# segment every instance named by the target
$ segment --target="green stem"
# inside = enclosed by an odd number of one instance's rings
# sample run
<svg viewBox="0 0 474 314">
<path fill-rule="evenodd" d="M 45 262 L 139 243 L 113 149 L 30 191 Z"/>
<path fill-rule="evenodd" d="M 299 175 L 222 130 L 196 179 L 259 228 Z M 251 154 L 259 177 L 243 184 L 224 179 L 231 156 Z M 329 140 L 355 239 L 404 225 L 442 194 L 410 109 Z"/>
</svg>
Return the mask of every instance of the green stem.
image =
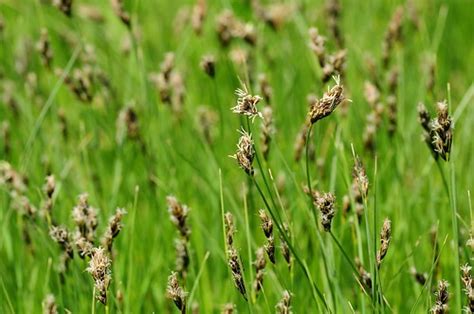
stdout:
<svg viewBox="0 0 474 314">
<path fill-rule="evenodd" d="M 297 254 L 286 233 L 275 218 L 276 218 L 271 208 L 255 178 L 254 177 L 254 182 L 257 189 L 262 198 L 262 199 L 272 218 L 275 222 L 275 224 L 280 233 L 283 237 L 285 241 L 288 245 L 297 262 L 303 270 L 304 273 L 311 285 L 313 294 L 313 298 L 314 297 L 316 301 L 318 297 L 322 301 L 325 308 L 329 311 L 329 309 L 325 299 L 324 299 L 323 295 L 317 286 L 313 281 L 310 273 L 306 265 L 300 258 Z"/>
</svg>

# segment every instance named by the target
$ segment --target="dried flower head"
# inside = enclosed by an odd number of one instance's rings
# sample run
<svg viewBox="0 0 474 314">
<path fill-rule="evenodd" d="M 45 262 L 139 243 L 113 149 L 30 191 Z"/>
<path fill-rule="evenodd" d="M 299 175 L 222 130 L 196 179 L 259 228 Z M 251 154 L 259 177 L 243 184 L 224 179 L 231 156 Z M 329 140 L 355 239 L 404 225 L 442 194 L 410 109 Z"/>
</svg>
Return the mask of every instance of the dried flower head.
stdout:
<svg viewBox="0 0 474 314">
<path fill-rule="evenodd" d="M 180 310 L 182 314 L 186 313 L 186 294 L 182 288 L 180 286 L 178 280 L 177 273 L 173 272 L 172 272 L 168 279 L 167 293 L 167 297 L 173 301 L 178 309 L 179 310 Z"/>
<path fill-rule="evenodd" d="M 235 286 L 245 299 L 247 299 L 246 292 L 243 275 L 241 268 L 240 261 L 238 254 L 235 248 L 231 247 L 228 251 L 228 264 L 231 270 L 232 275 Z"/>
<path fill-rule="evenodd" d="M 282 299 L 277 303 L 276 308 L 276 312 L 279 314 L 290 314 L 292 313 L 291 306 L 291 294 L 288 290 L 284 290 L 282 295 Z"/>
<path fill-rule="evenodd" d="M 47 294 L 42 303 L 43 310 L 43 314 L 57 314 L 58 312 L 55 298 L 53 294 Z"/>
<path fill-rule="evenodd" d="M 65 226 L 54 226 L 54 225 L 50 228 L 49 233 L 50 237 L 57 243 L 61 246 L 62 250 L 71 258 L 73 258 L 73 249 L 70 242 L 70 235 Z"/>
<path fill-rule="evenodd" d="M 85 270 L 90 273 L 95 283 L 95 287 L 97 292 L 96 298 L 103 304 L 107 304 L 107 291 L 110 284 L 111 278 L 111 261 L 105 250 L 101 247 L 93 248 L 89 265 Z"/>
<path fill-rule="evenodd" d="M 168 206 L 168 212 L 170 213 L 170 217 L 172 221 L 177 227 L 182 237 L 186 239 L 190 236 L 190 230 L 187 223 L 187 217 L 190 210 L 186 205 L 182 204 L 173 196 L 168 196 L 166 199 Z"/>
<path fill-rule="evenodd" d="M 265 106 L 262 111 L 263 115 L 261 134 L 262 149 L 262 153 L 265 160 L 268 160 L 268 156 L 270 151 L 270 146 L 273 134 L 274 134 L 273 117 L 272 118 L 273 115 L 272 110 L 270 106 Z"/>
<path fill-rule="evenodd" d="M 344 90 L 338 78 L 336 80 L 336 85 L 323 95 L 323 97 L 310 105 L 309 118 L 311 123 L 313 124 L 322 119 L 330 115 L 341 102 L 345 99 L 344 94 Z"/>
<path fill-rule="evenodd" d="M 272 88 L 265 74 L 262 73 L 258 76 L 258 80 L 260 89 L 260 93 L 262 94 L 265 101 L 267 105 L 270 105 L 271 103 L 272 96 L 273 92 Z"/>
<path fill-rule="evenodd" d="M 51 45 L 48 34 L 48 30 L 44 27 L 41 31 L 40 39 L 38 42 L 36 47 L 41 56 L 41 60 L 44 66 L 49 69 L 51 68 L 52 61 L 53 57 L 53 52 L 51 48 Z"/>
<path fill-rule="evenodd" d="M 281 251 L 284 258 L 287 263 L 289 270 L 291 267 L 291 258 L 289 246 L 288 244 L 282 235 L 280 235 L 281 245 Z M 287 224 L 285 223 L 283 223 L 283 229 L 286 234 L 287 234 L 288 238 L 290 238 L 289 228 Z"/>
<path fill-rule="evenodd" d="M 452 139 L 452 120 L 448 113 L 448 107 L 446 102 L 438 102 L 437 107 L 437 117 L 431 121 L 430 126 L 430 134 L 434 150 L 443 160 L 448 161 L 451 149 Z"/>
<path fill-rule="evenodd" d="M 127 213 L 125 209 L 121 208 L 117 208 L 115 214 L 111 217 L 110 218 L 108 224 L 101 241 L 102 245 L 102 246 L 106 248 L 107 252 L 111 253 L 113 240 L 116 236 L 117 237 L 123 226 L 122 222 L 123 216 Z"/>
<path fill-rule="evenodd" d="M 188 267 L 190 262 L 189 251 L 188 253 L 187 243 L 188 243 L 186 239 L 181 238 L 179 239 L 175 239 L 175 247 L 176 255 L 175 266 L 175 270 L 179 273 L 181 278 L 186 278 Z"/>
<path fill-rule="evenodd" d="M 414 278 L 417 283 L 418 283 L 422 286 L 424 286 L 426 282 L 428 277 L 426 273 L 422 273 L 418 271 L 415 267 L 413 267 L 410 269 L 410 273 Z"/>
<path fill-rule="evenodd" d="M 266 266 L 265 253 L 263 248 L 259 248 L 256 252 L 256 259 L 254 263 L 256 271 L 256 275 L 254 283 L 254 289 L 257 294 L 261 289 L 263 286 L 263 282 L 264 270 Z"/>
<path fill-rule="evenodd" d="M 273 232 L 273 223 L 270 217 L 269 217 L 264 209 L 260 209 L 259 212 L 259 216 L 262 223 L 261 225 L 265 235 L 267 238 L 271 236 Z"/>
<path fill-rule="evenodd" d="M 321 35 L 320 34 L 317 28 L 313 27 L 309 29 L 310 42 L 309 44 L 310 48 L 315 54 L 318 59 L 319 63 L 321 67 L 324 67 L 325 63 L 326 55 L 325 42 L 326 38 Z"/>
<path fill-rule="evenodd" d="M 194 6 L 193 7 L 191 15 L 191 24 L 194 31 L 196 35 L 201 35 L 205 17 L 207 9 L 206 0 L 197 0 Z"/>
<path fill-rule="evenodd" d="M 226 242 L 228 246 L 232 246 L 233 244 L 233 239 L 235 232 L 234 220 L 233 216 L 230 212 L 226 212 L 224 216 L 225 231 L 226 241 Z"/>
<path fill-rule="evenodd" d="M 318 207 L 321 212 L 321 223 L 325 231 L 331 231 L 331 226 L 332 220 L 335 214 L 334 204 L 335 202 L 335 196 L 331 193 L 317 193 L 317 197 L 314 200 L 315 205 Z"/>
<path fill-rule="evenodd" d="M 359 157 L 356 157 L 352 174 L 353 178 L 353 188 L 354 192 L 358 191 L 359 192 L 362 199 L 359 201 L 363 201 L 363 199 L 367 198 L 368 194 L 369 183 L 365 168 Z"/>
<path fill-rule="evenodd" d="M 222 309 L 221 314 L 233 314 L 235 312 L 235 308 L 236 308 L 235 304 L 229 303 L 226 304 L 225 303 Z"/>
<path fill-rule="evenodd" d="M 239 139 L 237 146 L 237 150 L 235 154 L 229 157 L 236 159 L 239 165 L 249 176 L 253 176 L 254 174 L 253 162 L 255 155 L 253 144 L 252 136 L 243 129 L 240 131 L 241 135 Z"/>
<path fill-rule="evenodd" d="M 443 314 L 448 312 L 448 304 L 449 294 L 447 289 L 448 285 L 448 282 L 444 280 L 440 280 L 438 284 L 438 287 L 436 293 L 435 291 L 436 300 L 434 306 L 430 309 L 431 313 L 436 314 Z"/>
<path fill-rule="evenodd" d="M 123 0 L 111 0 L 112 6 L 114 10 L 116 15 L 119 17 L 123 24 L 129 28 L 131 27 L 131 26 L 130 14 L 129 13 L 125 11 L 124 6 Z"/>
<path fill-rule="evenodd" d="M 201 60 L 200 65 L 203 70 L 209 77 L 214 78 L 215 76 L 215 63 L 216 65 L 215 57 L 212 55 L 204 55 Z"/>
<path fill-rule="evenodd" d="M 53 4 L 63 13 L 68 17 L 71 17 L 72 5 L 73 0 L 53 0 Z"/>
<path fill-rule="evenodd" d="M 370 291 L 372 287 L 372 282 L 371 278 L 370 273 L 368 273 L 362 264 L 362 263 L 358 257 L 356 257 L 355 260 L 355 264 L 357 268 L 359 275 L 359 281 L 362 286 L 363 290 Z"/>
<path fill-rule="evenodd" d="M 468 265 L 470 264 L 466 264 L 462 266 L 461 267 L 461 273 L 462 271 L 461 278 L 465 289 L 464 291 L 466 295 L 467 299 L 467 312 L 470 313 L 474 313 L 474 281 L 471 274 L 471 266 Z"/>
<path fill-rule="evenodd" d="M 84 238 L 89 242 L 93 243 L 95 238 L 95 231 L 97 227 L 98 223 L 97 216 L 97 210 L 89 205 L 88 200 L 88 195 L 84 193 L 79 196 L 79 201 L 77 205 L 73 208 L 72 215 L 74 221 L 79 231 Z"/>
<path fill-rule="evenodd" d="M 377 253 L 377 267 L 381 268 L 380 267 L 381 263 L 384 258 L 385 257 L 388 250 L 391 239 L 391 221 L 387 218 L 385 218 L 382 228 L 380 236 L 380 247 Z"/>
<path fill-rule="evenodd" d="M 256 105 L 262 98 L 257 95 L 250 95 L 245 85 L 243 85 L 243 89 L 238 89 L 234 92 L 238 97 L 236 106 L 232 108 L 232 112 L 243 115 L 248 116 L 254 120 L 257 116 L 262 118 L 261 114 L 258 110 Z"/>
</svg>

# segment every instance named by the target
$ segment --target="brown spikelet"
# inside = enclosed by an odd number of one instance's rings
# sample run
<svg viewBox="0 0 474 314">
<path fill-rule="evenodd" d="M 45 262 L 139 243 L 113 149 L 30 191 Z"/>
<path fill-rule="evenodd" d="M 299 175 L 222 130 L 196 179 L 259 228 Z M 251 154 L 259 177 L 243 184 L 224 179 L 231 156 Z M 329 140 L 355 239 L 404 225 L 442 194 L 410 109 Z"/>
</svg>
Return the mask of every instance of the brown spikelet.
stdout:
<svg viewBox="0 0 474 314">
<path fill-rule="evenodd" d="M 331 229 L 332 220 L 335 214 L 335 208 L 334 210 L 335 202 L 335 197 L 332 193 L 316 193 L 316 197 L 314 200 L 315 205 L 318 207 L 321 213 L 321 223 L 325 231 L 329 232 Z"/>
<path fill-rule="evenodd" d="M 391 239 L 391 221 L 387 218 L 385 218 L 382 228 L 380 236 L 380 247 L 377 253 L 377 267 L 380 268 L 382 260 L 383 260 L 387 253 Z"/>
<path fill-rule="evenodd" d="M 237 146 L 237 152 L 229 157 L 236 159 L 240 167 L 244 170 L 247 175 L 252 176 L 254 175 L 253 161 L 255 156 L 255 151 L 253 145 L 253 141 L 251 135 L 243 129 L 240 131 L 241 135 L 239 139 Z"/>
<path fill-rule="evenodd" d="M 225 303 L 222 309 L 221 314 L 231 314 L 235 313 L 235 308 L 236 308 L 235 304 L 229 303 L 226 304 Z"/>
<path fill-rule="evenodd" d="M 435 152 L 444 160 L 449 162 L 449 157 L 451 149 L 452 139 L 452 120 L 448 113 L 448 107 L 446 102 L 437 102 L 437 117 L 431 121 L 430 126 L 430 135 Z"/>
<path fill-rule="evenodd" d="M 416 282 L 422 286 L 424 286 L 427 280 L 427 276 L 428 277 L 426 273 L 422 273 L 418 271 L 417 270 L 415 267 L 412 267 L 410 270 L 410 274 L 412 275 Z"/>
<path fill-rule="evenodd" d="M 291 293 L 287 290 L 283 291 L 283 292 L 281 300 L 278 302 L 275 308 L 276 308 L 276 313 L 281 314 L 289 314 L 293 313 L 291 309 L 291 300 L 292 296 Z"/>
<path fill-rule="evenodd" d="M 194 6 L 193 7 L 191 15 L 191 24 L 194 31 L 196 35 L 201 35 L 204 22 L 206 16 L 207 8 L 206 0 L 197 0 Z"/>
<path fill-rule="evenodd" d="M 310 48 L 316 56 L 318 59 L 320 67 L 323 68 L 325 64 L 326 54 L 325 44 L 326 38 L 321 35 L 320 34 L 317 28 L 313 27 L 309 29 L 310 44 L 309 42 L 309 44 Z"/>
<path fill-rule="evenodd" d="M 215 130 L 218 119 L 216 112 L 207 107 L 201 106 L 197 110 L 197 122 L 198 128 L 200 132 L 208 144 L 210 145 L 214 142 Z"/>
<path fill-rule="evenodd" d="M 238 256 L 238 254 L 235 248 L 231 246 L 228 250 L 228 264 L 231 270 L 232 275 L 234 283 L 236 287 L 243 297 L 247 300 L 245 284 L 244 283 L 243 274 L 241 268 L 240 260 Z"/>
<path fill-rule="evenodd" d="M 224 216 L 225 232 L 226 242 L 227 246 L 231 247 L 233 244 L 233 239 L 235 232 L 235 228 L 233 215 L 229 212 L 226 212 Z"/>
<path fill-rule="evenodd" d="M 215 63 L 216 65 L 215 57 L 212 55 L 204 55 L 201 60 L 200 65 L 202 69 L 209 77 L 214 78 L 215 76 Z"/>
<path fill-rule="evenodd" d="M 440 280 L 442 281 L 439 281 L 437 290 L 435 293 L 436 298 L 435 302 L 433 306 L 430 310 L 431 313 L 436 314 L 443 314 L 448 312 L 448 304 L 449 294 L 447 289 L 448 285 L 448 282 L 444 280 Z"/>
<path fill-rule="evenodd" d="M 259 209 L 259 215 L 261 222 L 262 229 L 267 239 L 267 243 L 264 247 L 266 251 L 270 261 L 274 264 L 275 264 L 275 246 L 273 234 L 273 222 L 271 219 L 263 209 Z"/>
<path fill-rule="evenodd" d="M 107 226 L 101 241 L 102 246 L 106 249 L 109 254 L 113 253 L 112 252 L 112 248 L 113 240 L 117 237 L 123 226 L 122 222 L 123 216 L 127 213 L 125 209 L 121 208 L 117 208 L 114 215 L 110 218 Z"/>
<path fill-rule="evenodd" d="M 36 47 L 41 56 L 41 60 L 43 64 L 47 69 L 51 69 L 52 62 L 53 58 L 53 52 L 51 46 L 51 45 L 48 34 L 48 30 L 44 27 L 41 31 L 40 39 L 39 40 Z"/>
<path fill-rule="evenodd" d="M 1 139 L 2 137 L 4 155 L 8 157 L 10 154 L 11 150 L 10 131 L 10 126 L 9 122 L 5 120 L 1 123 L 0 127 Z"/>
<path fill-rule="evenodd" d="M 96 296 L 97 300 L 103 304 L 107 304 L 107 291 L 110 284 L 111 278 L 111 261 L 104 248 L 99 247 L 94 249 L 93 248 L 89 265 L 86 269 L 87 272 L 90 273 L 94 281 L 96 290 Z"/>
<path fill-rule="evenodd" d="M 267 105 L 271 105 L 272 98 L 273 92 L 272 88 L 265 74 L 263 74 L 263 73 L 259 75 L 258 80 L 259 84 L 260 92 L 263 96 L 263 98 L 265 101 Z"/>
<path fill-rule="evenodd" d="M 464 290 L 465 293 L 467 298 L 467 312 L 472 313 L 474 313 L 474 281 L 472 277 L 471 272 L 472 267 L 468 264 L 464 264 L 466 265 L 461 266 L 461 279 L 463 283 L 465 289 Z"/>
<path fill-rule="evenodd" d="M 322 119 L 330 115 L 341 102 L 345 100 L 343 87 L 340 82 L 338 77 L 336 80 L 336 85 L 329 90 L 328 92 L 324 93 L 323 97 L 315 102 L 311 103 L 310 109 L 308 115 L 310 122 L 313 124 Z"/>
<path fill-rule="evenodd" d="M 57 314 L 58 312 L 55 298 L 53 294 L 47 294 L 45 298 L 43 299 L 42 306 L 43 310 L 43 314 Z"/>
<path fill-rule="evenodd" d="M 189 254 L 187 246 L 188 246 L 188 243 L 186 239 L 181 238 L 179 239 L 175 239 L 175 247 L 176 255 L 175 266 L 175 270 L 179 273 L 181 278 L 186 278 L 187 276 L 187 271 L 189 266 L 190 260 Z"/>
<path fill-rule="evenodd" d="M 177 273 L 173 272 L 172 272 L 170 276 L 168 278 L 167 293 L 166 294 L 169 299 L 173 300 L 173 301 L 178 309 L 182 314 L 186 313 L 186 294 L 183 289 L 183 288 L 180 287 L 178 280 Z"/>
<path fill-rule="evenodd" d="M 224 10 L 217 16 L 216 23 L 216 31 L 221 45 L 225 47 L 229 45 L 230 42 L 234 36 L 233 34 L 235 26 L 237 21 L 232 11 L 228 10 Z"/>
<path fill-rule="evenodd" d="M 72 6 L 73 0 L 53 0 L 53 4 L 64 14 L 68 17 L 71 17 L 72 13 Z"/>
<path fill-rule="evenodd" d="M 71 243 L 70 235 L 66 228 L 62 226 L 54 226 L 54 225 L 50 228 L 49 233 L 50 237 L 57 243 L 59 244 L 62 250 L 62 253 L 60 257 L 60 261 L 58 269 L 63 281 L 65 274 L 68 269 L 69 262 L 72 260 L 74 254 L 73 249 Z"/>
<path fill-rule="evenodd" d="M 256 252 L 256 259 L 254 263 L 256 271 L 256 275 L 254 283 L 254 289 L 257 295 L 263 286 L 263 284 L 264 270 L 266 266 L 265 253 L 263 248 L 259 248 Z"/>
<path fill-rule="evenodd" d="M 371 278 L 370 273 L 367 272 L 363 266 L 362 263 L 358 257 L 356 257 L 355 260 L 355 264 L 358 271 L 359 279 L 359 281 L 364 289 L 368 292 L 372 289 L 372 282 Z"/>
<path fill-rule="evenodd" d="M 238 98 L 237 101 L 237 105 L 231 108 L 232 112 L 246 116 L 250 117 L 253 121 L 257 116 L 262 118 L 262 114 L 258 110 L 256 106 L 262 98 L 257 95 L 250 95 L 245 85 L 243 85 L 243 89 L 237 89 L 235 92 Z"/>
<path fill-rule="evenodd" d="M 302 154 L 304 149 L 306 145 L 307 137 L 307 133 L 309 129 L 309 123 L 305 122 L 302 126 L 296 137 L 296 138 L 294 146 L 294 160 L 297 162 L 301 160 Z"/>
<path fill-rule="evenodd" d="M 261 144 L 262 154 L 265 160 L 268 160 L 268 156 L 270 151 L 270 146 L 272 139 L 274 131 L 273 120 L 273 115 L 272 110 L 270 106 L 265 106 L 263 109 L 262 114 L 263 118 L 262 122 L 261 137 Z"/>
<path fill-rule="evenodd" d="M 97 209 L 90 206 L 88 200 L 88 195 L 84 193 L 79 196 L 79 201 L 77 205 L 73 208 L 72 215 L 74 221 L 77 227 L 77 229 L 80 233 L 88 242 L 93 243 L 95 239 L 95 231 L 98 225 L 97 213 Z"/>
<path fill-rule="evenodd" d="M 328 82 L 332 77 L 337 76 L 343 77 L 344 75 L 345 66 L 347 51 L 344 49 L 328 56 L 323 68 L 322 81 L 324 83 Z"/>
<path fill-rule="evenodd" d="M 190 210 L 186 205 L 180 203 L 175 197 L 170 195 L 166 199 L 168 206 L 168 211 L 170 215 L 171 220 L 177 227 L 180 234 L 182 238 L 188 239 L 191 232 L 187 223 L 187 217 Z"/>
<path fill-rule="evenodd" d="M 287 264 L 289 269 L 291 268 L 291 257 L 290 250 L 288 244 L 282 235 L 280 235 L 281 244 L 281 248 L 282 254 Z M 283 223 L 283 229 L 286 234 L 287 234 L 288 238 L 290 237 L 289 228 L 287 224 L 285 223 Z"/>
<path fill-rule="evenodd" d="M 326 0 L 326 9 L 328 24 L 328 26 L 339 48 L 342 48 L 344 44 L 344 40 L 342 36 L 342 33 L 339 27 L 339 20 L 341 12 L 341 5 L 339 0 Z"/>
<path fill-rule="evenodd" d="M 125 11 L 124 6 L 123 0 L 111 0 L 111 3 L 116 15 L 119 17 L 123 24 L 129 28 L 131 27 L 131 22 L 129 13 Z"/>
<path fill-rule="evenodd" d="M 393 53 L 393 49 L 396 42 L 401 40 L 402 31 L 403 13 L 403 6 L 398 6 L 394 12 L 388 26 L 388 28 L 385 34 L 384 40 L 382 46 L 382 61 L 384 68 L 388 67 L 391 57 Z"/>
</svg>

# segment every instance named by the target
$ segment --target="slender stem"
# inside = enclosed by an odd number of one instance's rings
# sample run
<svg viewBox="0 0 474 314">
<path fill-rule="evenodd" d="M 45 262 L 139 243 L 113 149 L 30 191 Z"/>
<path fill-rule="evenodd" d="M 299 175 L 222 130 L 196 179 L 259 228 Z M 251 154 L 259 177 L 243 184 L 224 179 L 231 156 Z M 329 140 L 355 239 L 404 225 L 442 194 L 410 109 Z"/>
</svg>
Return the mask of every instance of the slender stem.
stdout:
<svg viewBox="0 0 474 314">
<path fill-rule="evenodd" d="M 92 297 L 91 313 L 94 314 L 95 314 L 95 293 L 96 289 L 94 284 L 93 290 Z"/>
<path fill-rule="evenodd" d="M 327 256 L 325 246 L 319 230 L 316 209 L 315 205 L 313 201 L 313 196 L 311 181 L 309 159 L 309 145 L 313 124 L 311 124 L 308 130 L 306 135 L 305 152 L 306 170 L 306 174 L 309 193 L 309 198 L 310 206 L 313 216 L 315 222 L 316 232 L 319 241 L 321 246 L 323 261 L 324 266 L 328 283 L 332 297 L 333 303 L 334 311 L 337 312 L 337 308 L 334 290 L 334 284 L 329 275 L 329 271 L 328 267 Z"/>
<path fill-rule="evenodd" d="M 358 275 L 358 271 L 353 262 L 349 257 L 342 246 L 339 241 L 335 236 L 332 231 L 329 231 L 329 233 L 336 244 L 342 253 L 344 257 L 351 267 L 355 275 Z"/>
<path fill-rule="evenodd" d="M 263 193 L 255 178 L 254 179 L 255 185 L 264 202 L 265 205 L 276 224 L 277 228 L 287 244 L 299 265 L 301 266 L 305 275 L 311 284 L 312 288 L 313 296 L 316 301 L 318 296 L 322 302 L 325 308 L 329 311 L 329 309 L 325 299 L 324 299 L 323 295 L 317 286 L 313 281 L 311 277 L 310 273 L 305 263 L 301 260 L 297 254 L 286 233 L 275 218 L 276 218 Z"/>
</svg>

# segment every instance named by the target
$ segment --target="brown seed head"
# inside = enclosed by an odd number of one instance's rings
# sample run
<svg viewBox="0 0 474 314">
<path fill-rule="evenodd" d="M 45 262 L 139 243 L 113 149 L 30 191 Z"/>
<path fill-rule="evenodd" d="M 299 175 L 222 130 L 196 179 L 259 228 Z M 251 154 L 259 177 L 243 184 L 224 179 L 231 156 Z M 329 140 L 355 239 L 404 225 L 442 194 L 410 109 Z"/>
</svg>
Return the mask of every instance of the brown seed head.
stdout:
<svg viewBox="0 0 474 314">
<path fill-rule="evenodd" d="M 249 176 L 253 176 L 254 174 L 253 162 L 255 155 L 255 153 L 253 145 L 253 141 L 250 134 L 246 132 L 243 128 L 240 132 L 241 136 L 238 142 L 237 147 L 237 152 L 233 155 L 229 157 L 236 159 L 239 165 Z"/>
<path fill-rule="evenodd" d="M 106 304 L 107 302 L 107 290 L 109 286 L 111 279 L 111 261 L 104 248 L 99 247 L 93 249 L 89 265 L 86 269 L 87 272 L 89 272 L 94 280 L 97 293 L 96 297 L 101 303 Z"/>
<path fill-rule="evenodd" d="M 440 280 L 442 281 L 439 281 L 437 291 L 435 292 L 436 300 L 434 306 L 430 309 L 431 313 L 438 314 L 443 314 L 448 312 L 448 304 L 449 294 L 447 289 L 448 285 L 448 282 L 444 280 Z"/>
<path fill-rule="evenodd" d="M 262 98 L 257 95 L 250 95 L 247 90 L 246 86 L 244 84 L 243 89 L 236 89 L 235 93 L 238 97 L 237 101 L 237 105 L 235 107 L 231 108 L 232 112 L 250 117 L 253 121 L 257 116 L 262 118 L 261 114 L 258 110 L 256 106 Z"/>
<path fill-rule="evenodd" d="M 320 209 L 321 213 L 321 223 L 325 231 L 329 231 L 331 230 L 331 226 L 332 220 L 335 214 L 334 204 L 335 202 L 335 196 L 331 193 L 319 193 L 318 197 L 315 200 L 315 205 Z"/>
<path fill-rule="evenodd" d="M 313 124 L 322 119 L 330 115 L 341 102 L 345 100 L 343 87 L 339 83 L 339 79 L 336 80 L 336 85 L 323 95 L 323 98 L 310 105 L 309 117 L 312 124 Z"/>
<path fill-rule="evenodd" d="M 47 294 L 42 303 L 43 310 L 43 314 L 57 314 L 58 312 L 55 298 L 53 294 Z"/>
<path fill-rule="evenodd" d="M 166 199 L 168 206 L 168 211 L 170 214 L 171 221 L 176 225 L 182 237 L 187 239 L 190 235 L 190 231 L 187 222 L 187 217 L 190 209 L 186 205 L 182 204 L 173 196 L 168 196 Z"/>
<path fill-rule="evenodd" d="M 281 300 L 277 303 L 276 308 L 276 312 L 279 314 L 290 314 L 292 313 L 291 306 L 291 293 L 287 290 L 283 291 L 283 292 Z"/>
<path fill-rule="evenodd" d="M 206 55 L 202 57 L 200 65 L 203 70 L 209 77 L 214 78 L 215 76 L 215 62 L 216 64 L 215 57 L 212 55 Z"/>
<path fill-rule="evenodd" d="M 384 221 L 381 232 L 380 237 L 380 247 L 377 254 L 377 266 L 380 268 L 381 263 L 384 258 L 385 257 L 388 250 L 391 239 L 391 222 L 387 217 Z"/>
</svg>

